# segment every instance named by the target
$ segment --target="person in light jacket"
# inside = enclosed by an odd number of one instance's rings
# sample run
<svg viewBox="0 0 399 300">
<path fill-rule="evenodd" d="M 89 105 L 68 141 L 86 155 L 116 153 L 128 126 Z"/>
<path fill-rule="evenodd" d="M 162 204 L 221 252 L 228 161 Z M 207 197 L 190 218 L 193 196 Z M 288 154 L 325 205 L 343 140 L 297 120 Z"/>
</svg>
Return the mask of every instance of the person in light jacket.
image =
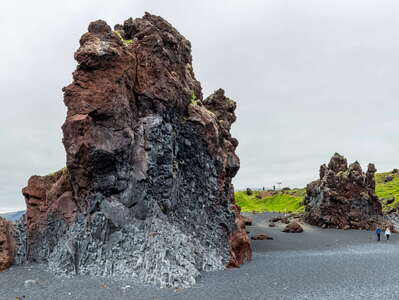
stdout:
<svg viewBox="0 0 399 300">
<path fill-rule="evenodd" d="M 389 240 L 391 233 L 390 229 L 389 228 L 388 226 L 385 231 L 386 239 Z"/>
</svg>

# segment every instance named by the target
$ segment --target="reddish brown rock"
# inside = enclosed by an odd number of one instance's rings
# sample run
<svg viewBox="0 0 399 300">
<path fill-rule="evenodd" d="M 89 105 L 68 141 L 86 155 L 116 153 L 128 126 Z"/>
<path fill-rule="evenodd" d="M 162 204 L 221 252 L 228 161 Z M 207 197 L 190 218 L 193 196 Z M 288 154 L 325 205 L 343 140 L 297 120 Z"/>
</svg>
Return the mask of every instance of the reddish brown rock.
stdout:
<svg viewBox="0 0 399 300">
<path fill-rule="evenodd" d="M 273 240 L 273 237 L 269 236 L 265 234 L 261 234 L 253 236 L 250 238 L 253 240 Z"/>
<path fill-rule="evenodd" d="M 283 230 L 283 232 L 294 233 L 298 233 L 303 232 L 303 228 L 296 222 L 294 221 L 292 222 L 291 222 L 287 225 L 286 226 Z"/>
<path fill-rule="evenodd" d="M 226 267 L 233 268 L 238 267 L 245 262 L 252 259 L 252 248 L 250 240 L 247 233 L 245 229 L 245 222 L 244 218 L 240 213 L 240 208 L 234 205 L 234 209 L 236 213 L 235 223 L 236 229 L 230 237 L 229 239 L 230 251 L 230 260 Z"/>
<path fill-rule="evenodd" d="M 67 168 L 46 176 L 32 176 L 28 182 L 28 186 L 22 189 L 27 207 L 26 216 L 27 260 L 39 260 L 45 258 L 41 256 L 45 251 L 44 247 L 52 247 L 51 242 L 46 238 L 51 236 L 51 232 L 55 230 L 53 222 L 57 221 L 68 223 L 72 222 L 77 212 L 77 208 L 73 198 L 73 193 Z"/>
<path fill-rule="evenodd" d="M 8 268 L 13 264 L 16 253 L 16 243 L 14 237 L 14 228 L 11 222 L 4 219 L 0 217 L 0 272 Z"/>
<path fill-rule="evenodd" d="M 327 228 L 339 228 L 370 229 L 374 227 L 373 225 L 382 214 L 381 204 L 375 193 L 375 184 L 374 175 L 376 171 L 374 164 L 369 164 L 367 172 L 363 172 L 360 164 L 356 162 L 348 166 L 346 159 L 342 156 L 336 153 L 331 159 L 327 167 L 325 164 L 320 167 L 320 179 L 313 182 L 307 185 L 307 193 L 305 199 L 305 221 L 311 224 Z"/>
<path fill-rule="evenodd" d="M 247 226 L 251 226 L 253 223 L 253 219 L 250 217 L 242 216 L 244 221 L 244 224 Z"/>
<path fill-rule="evenodd" d="M 271 192 L 267 191 L 259 191 L 257 195 L 257 198 L 261 199 L 265 198 L 269 196 L 271 196 Z"/>
</svg>

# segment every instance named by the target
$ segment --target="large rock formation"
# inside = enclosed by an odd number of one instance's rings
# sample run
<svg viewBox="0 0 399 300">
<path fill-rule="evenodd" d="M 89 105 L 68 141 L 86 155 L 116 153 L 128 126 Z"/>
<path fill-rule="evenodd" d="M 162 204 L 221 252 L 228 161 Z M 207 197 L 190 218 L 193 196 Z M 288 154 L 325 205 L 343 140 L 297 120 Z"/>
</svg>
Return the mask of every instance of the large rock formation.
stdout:
<svg viewBox="0 0 399 300">
<path fill-rule="evenodd" d="M 80 47 L 75 54 L 78 65 L 71 84 L 64 88 L 64 101 L 68 109 L 66 121 L 63 126 L 64 143 L 67 154 L 67 169 L 44 177 L 33 176 L 23 191 L 27 204 L 27 231 L 26 256 L 30 260 L 47 262 L 51 270 L 58 274 L 81 274 L 126 276 L 162 286 L 188 286 L 194 283 L 199 272 L 220 269 L 226 266 L 238 266 L 252 257 L 251 247 L 239 209 L 234 204 L 232 180 L 239 168 L 239 160 L 235 153 L 238 141 L 230 136 L 230 128 L 235 119 L 235 102 L 225 96 L 222 89 L 203 100 L 200 83 L 195 79 L 192 67 L 191 44 L 162 18 L 146 13 L 143 18 L 126 20 L 122 25 L 116 25 L 114 32 L 103 20 L 92 22 L 80 41 Z"/>
<path fill-rule="evenodd" d="M 374 175 L 376 171 L 374 164 L 369 164 L 365 174 L 357 161 L 348 166 L 347 161 L 344 157 L 335 152 L 327 167 L 324 163 L 320 168 L 320 179 L 308 184 L 306 189 L 307 193 L 305 199 L 305 219 L 308 223 L 323 227 L 347 229 L 351 228 L 358 229 L 372 229 L 382 214 L 382 209 L 378 198 L 375 193 L 375 182 Z"/>
<path fill-rule="evenodd" d="M 16 242 L 14 236 L 14 229 L 11 222 L 0 217 L 0 272 L 6 269 L 11 266 L 14 260 L 16 253 Z"/>
</svg>

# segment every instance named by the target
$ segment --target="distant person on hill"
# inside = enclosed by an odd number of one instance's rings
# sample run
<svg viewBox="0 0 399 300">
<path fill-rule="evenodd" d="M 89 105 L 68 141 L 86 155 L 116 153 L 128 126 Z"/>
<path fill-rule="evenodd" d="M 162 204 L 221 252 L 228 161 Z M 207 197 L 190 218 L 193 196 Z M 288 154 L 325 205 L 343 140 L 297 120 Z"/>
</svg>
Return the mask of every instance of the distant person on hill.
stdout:
<svg viewBox="0 0 399 300">
<path fill-rule="evenodd" d="M 376 232 L 375 230 L 377 237 L 377 241 L 380 241 L 381 229 L 380 227 L 377 227 Z"/>
<path fill-rule="evenodd" d="M 391 233 L 390 229 L 389 228 L 388 226 L 385 231 L 386 239 L 389 240 Z"/>
</svg>

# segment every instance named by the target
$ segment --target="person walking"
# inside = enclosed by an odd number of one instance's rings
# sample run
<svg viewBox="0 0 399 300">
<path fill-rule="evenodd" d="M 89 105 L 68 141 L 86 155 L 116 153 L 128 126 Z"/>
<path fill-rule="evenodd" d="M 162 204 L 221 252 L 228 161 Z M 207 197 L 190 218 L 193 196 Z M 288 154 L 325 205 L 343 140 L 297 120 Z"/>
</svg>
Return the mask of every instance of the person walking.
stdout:
<svg viewBox="0 0 399 300">
<path fill-rule="evenodd" d="M 389 240 L 391 233 L 390 229 L 389 228 L 388 226 L 385 231 L 385 233 L 387 241 Z"/>
<path fill-rule="evenodd" d="M 377 227 L 375 232 L 376 232 L 377 237 L 377 241 L 380 241 L 381 229 L 380 227 Z"/>
</svg>

